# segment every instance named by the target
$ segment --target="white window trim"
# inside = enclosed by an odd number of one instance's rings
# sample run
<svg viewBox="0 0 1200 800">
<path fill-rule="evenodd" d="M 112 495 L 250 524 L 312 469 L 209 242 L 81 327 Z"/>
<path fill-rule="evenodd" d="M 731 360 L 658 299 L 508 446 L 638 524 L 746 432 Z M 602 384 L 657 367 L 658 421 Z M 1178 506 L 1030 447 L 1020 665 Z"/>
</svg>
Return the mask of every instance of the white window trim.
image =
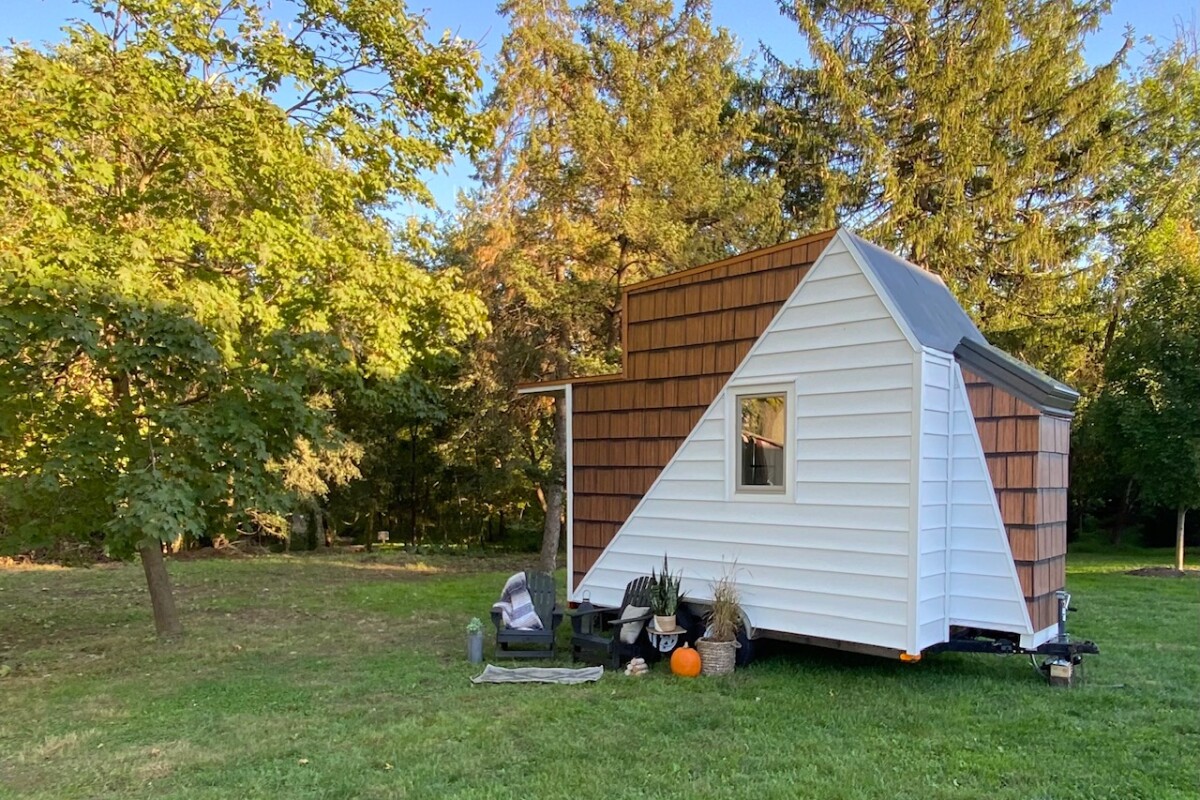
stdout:
<svg viewBox="0 0 1200 800">
<path fill-rule="evenodd" d="M 796 387 L 794 382 L 786 383 L 750 383 L 727 387 L 726 398 L 726 484 L 728 500 L 763 503 L 794 503 L 795 494 Z M 775 491 L 740 487 L 738 444 L 741 439 L 741 420 L 740 397 L 785 394 L 786 411 L 785 416 L 784 491 Z"/>
</svg>

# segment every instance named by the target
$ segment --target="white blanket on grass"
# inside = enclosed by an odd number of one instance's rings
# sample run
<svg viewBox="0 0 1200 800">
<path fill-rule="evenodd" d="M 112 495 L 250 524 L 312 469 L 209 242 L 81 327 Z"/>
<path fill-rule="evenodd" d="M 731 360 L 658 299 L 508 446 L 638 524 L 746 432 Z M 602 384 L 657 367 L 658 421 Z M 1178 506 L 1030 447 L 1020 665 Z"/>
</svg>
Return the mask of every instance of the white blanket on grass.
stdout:
<svg viewBox="0 0 1200 800">
<path fill-rule="evenodd" d="M 600 680 L 604 671 L 603 666 L 576 669 L 562 668 L 519 668 L 511 669 L 498 667 L 488 664 L 480 675 L 471 678 L 472 683 L 528 683 L 532 682 L 562 684 L 577 684 Z"/>
<path fill-rule="evenodd" d="M 503 588 L 500 600 L 493 605 L 492 609 L 501 613 L 503 623 L 506 628 L 522 630 L 541 630 L 543 626 L 535 608 L 528 590 L 525 572 L 521 572 L 510 577 Z"/>
</svg>

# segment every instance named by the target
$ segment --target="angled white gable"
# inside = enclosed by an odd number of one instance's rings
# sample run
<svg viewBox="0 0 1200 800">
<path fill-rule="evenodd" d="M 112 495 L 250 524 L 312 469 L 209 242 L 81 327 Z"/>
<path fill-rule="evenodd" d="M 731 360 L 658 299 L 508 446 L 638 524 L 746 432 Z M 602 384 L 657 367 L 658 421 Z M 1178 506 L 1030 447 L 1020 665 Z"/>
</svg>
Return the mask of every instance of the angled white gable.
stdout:
<svg viewBox="0 0 1200 800">
<path fill-rule="evenodd" d="M 969 403 L 961 371 L 952 356 L 928 350 L 923 353 L 921 451 L 919 492 L 917 645 L 919 649 L 947 640 L 950 625 L 1024 634 L 1032 633 L 1028 612 Z"/>
<path fill-rule="evenodd" d="M 952 414 L 953 453 L 950 516 L 948 618 L 951 625 L 1027 634 L 1033 633 L 1027 606 L 1024 600 L 1014 562 L 974 419 L 971 413 L 964 380 L 957 364 L 952 364 L 952 396 L 954 404 Z"/>
<path fill-rule="evenodd" d="M 926 503 L 946 508 L 955 488 L 943 475 L 940 496 L 922 480 L 922 397 L 935 394 L 923 385 L 924 351 L 847 235 L 839 232 L 797 287 L 574 592 L 602 605 L 617 606 L 628 582 L 660 565 L 664 552 L 683 574 L 686 593 L 697 600 L 710 598 L 710 583 L 734 565 L 747 619 L 756 631 L 796 634 L 913 652 L 944 638 L 948 609 L 960 607 L 945 599 L 959 588 L 948 578 L 946 541 L 959 541 L 946 527 L 952 515 L 941 514 L 941 545 L 934 554 L 922 551 L 938 538 L 918 533 L 940 518 L 926 514 Z M 742 391 L 786 390 L 792 398 L 790 480 L 784 495 L 750 496 L 734 491 L 735 441 L 741 441 L 735 397 Z M 942 460 L 949 464 L 949 408 L 942 418 Z M 1001 525 L 998 543 L 989 540 L 982 548 L 1008 548 Z M 976 455 L 989 493 L 981 448 Z M 921 570 L 935 561 L 943 565 L 940 572 Z M 943 373 L 948 384 L 953 364 L 948 359 Z M 962 536 L 986 536 L 964 526 Z M 923 594 L 936 584 L 941 594 Z M 1014 602 L 1024 607 L 1018 587 Z"/>
</svg>

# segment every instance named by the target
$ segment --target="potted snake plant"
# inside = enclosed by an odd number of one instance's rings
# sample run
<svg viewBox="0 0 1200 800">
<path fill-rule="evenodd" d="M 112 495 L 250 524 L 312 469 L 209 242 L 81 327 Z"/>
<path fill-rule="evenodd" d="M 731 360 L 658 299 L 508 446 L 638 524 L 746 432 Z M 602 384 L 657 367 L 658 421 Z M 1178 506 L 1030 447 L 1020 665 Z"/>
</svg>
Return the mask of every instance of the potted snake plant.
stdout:
<svg viewBox="0 0 1200 800">
<path fill-rule="evenodd" d="M 654 616 L 654 628 L 659 631 L 674 631 L 677 627 L 677 612 L 680 605 L 685 600 L 684 594 L 680 589 L 682 576 L 682 572 L 671 574 L 669 567 L 665 553 L 661 575 L 652 569 L 650 588 L 651 612 Z"/>
</svg>

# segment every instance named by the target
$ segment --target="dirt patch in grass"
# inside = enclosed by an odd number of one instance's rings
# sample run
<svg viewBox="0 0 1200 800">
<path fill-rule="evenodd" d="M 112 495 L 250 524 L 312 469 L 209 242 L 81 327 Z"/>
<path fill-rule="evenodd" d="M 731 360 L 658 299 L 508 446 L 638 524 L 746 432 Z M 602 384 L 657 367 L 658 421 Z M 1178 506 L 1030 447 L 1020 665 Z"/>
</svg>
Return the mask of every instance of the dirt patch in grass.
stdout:
<svg viewBox="0 0 1200 800">
<path fill-rule="evenodd" d="M 1129 571 L 1125 574 L 1142 577 L 1173 578 L 1200 578 L 1200 570 L 1196 569 L 1189 569 L 1179 570 L 1173 567 L 1144 567 Z"/>
<path fill-rule="evenodd" d="M 36 548 L 15 554 L 10 558 L 0 558 L 0 567 L 7 567 L 15 565 L 56 565 L 68 567 L 81 567 L 109 563 L 115 560 L 107 555 L 103 547 L 94 542 L 80 542 L 63 540 L 49 547 Z"/>
<path fill-rule="evenodd" d="M 217 546 L 211 546 L 180 550 L 171 554 L 172 559 L 184 561 L 217 558 L 241 558 L 249 556 L 259 556 L 268 555 L 272 552 L 266 547 L 250 541 L 235 541 L 221 544 Z"/>
<path fill-rule="evenodd" d="M 39 563 L 32 560 L 29 556 L 22 555 L 15 558 L 11 557 L 0 557 L 0 571 L 37 571 L 60 570 L 67 568 L 59 564 L 49 563 Z"/>
<path fill-rule="evenodd" d="M 31 747 L 17 753 L 16 759 L 19 763 L 51 761 L 60 757 L 71 757 L 90 744 L 99 734 L 98 729 L 88 729 L 68 732 L 64 734 L 47 736 Z"/>
</svg>

